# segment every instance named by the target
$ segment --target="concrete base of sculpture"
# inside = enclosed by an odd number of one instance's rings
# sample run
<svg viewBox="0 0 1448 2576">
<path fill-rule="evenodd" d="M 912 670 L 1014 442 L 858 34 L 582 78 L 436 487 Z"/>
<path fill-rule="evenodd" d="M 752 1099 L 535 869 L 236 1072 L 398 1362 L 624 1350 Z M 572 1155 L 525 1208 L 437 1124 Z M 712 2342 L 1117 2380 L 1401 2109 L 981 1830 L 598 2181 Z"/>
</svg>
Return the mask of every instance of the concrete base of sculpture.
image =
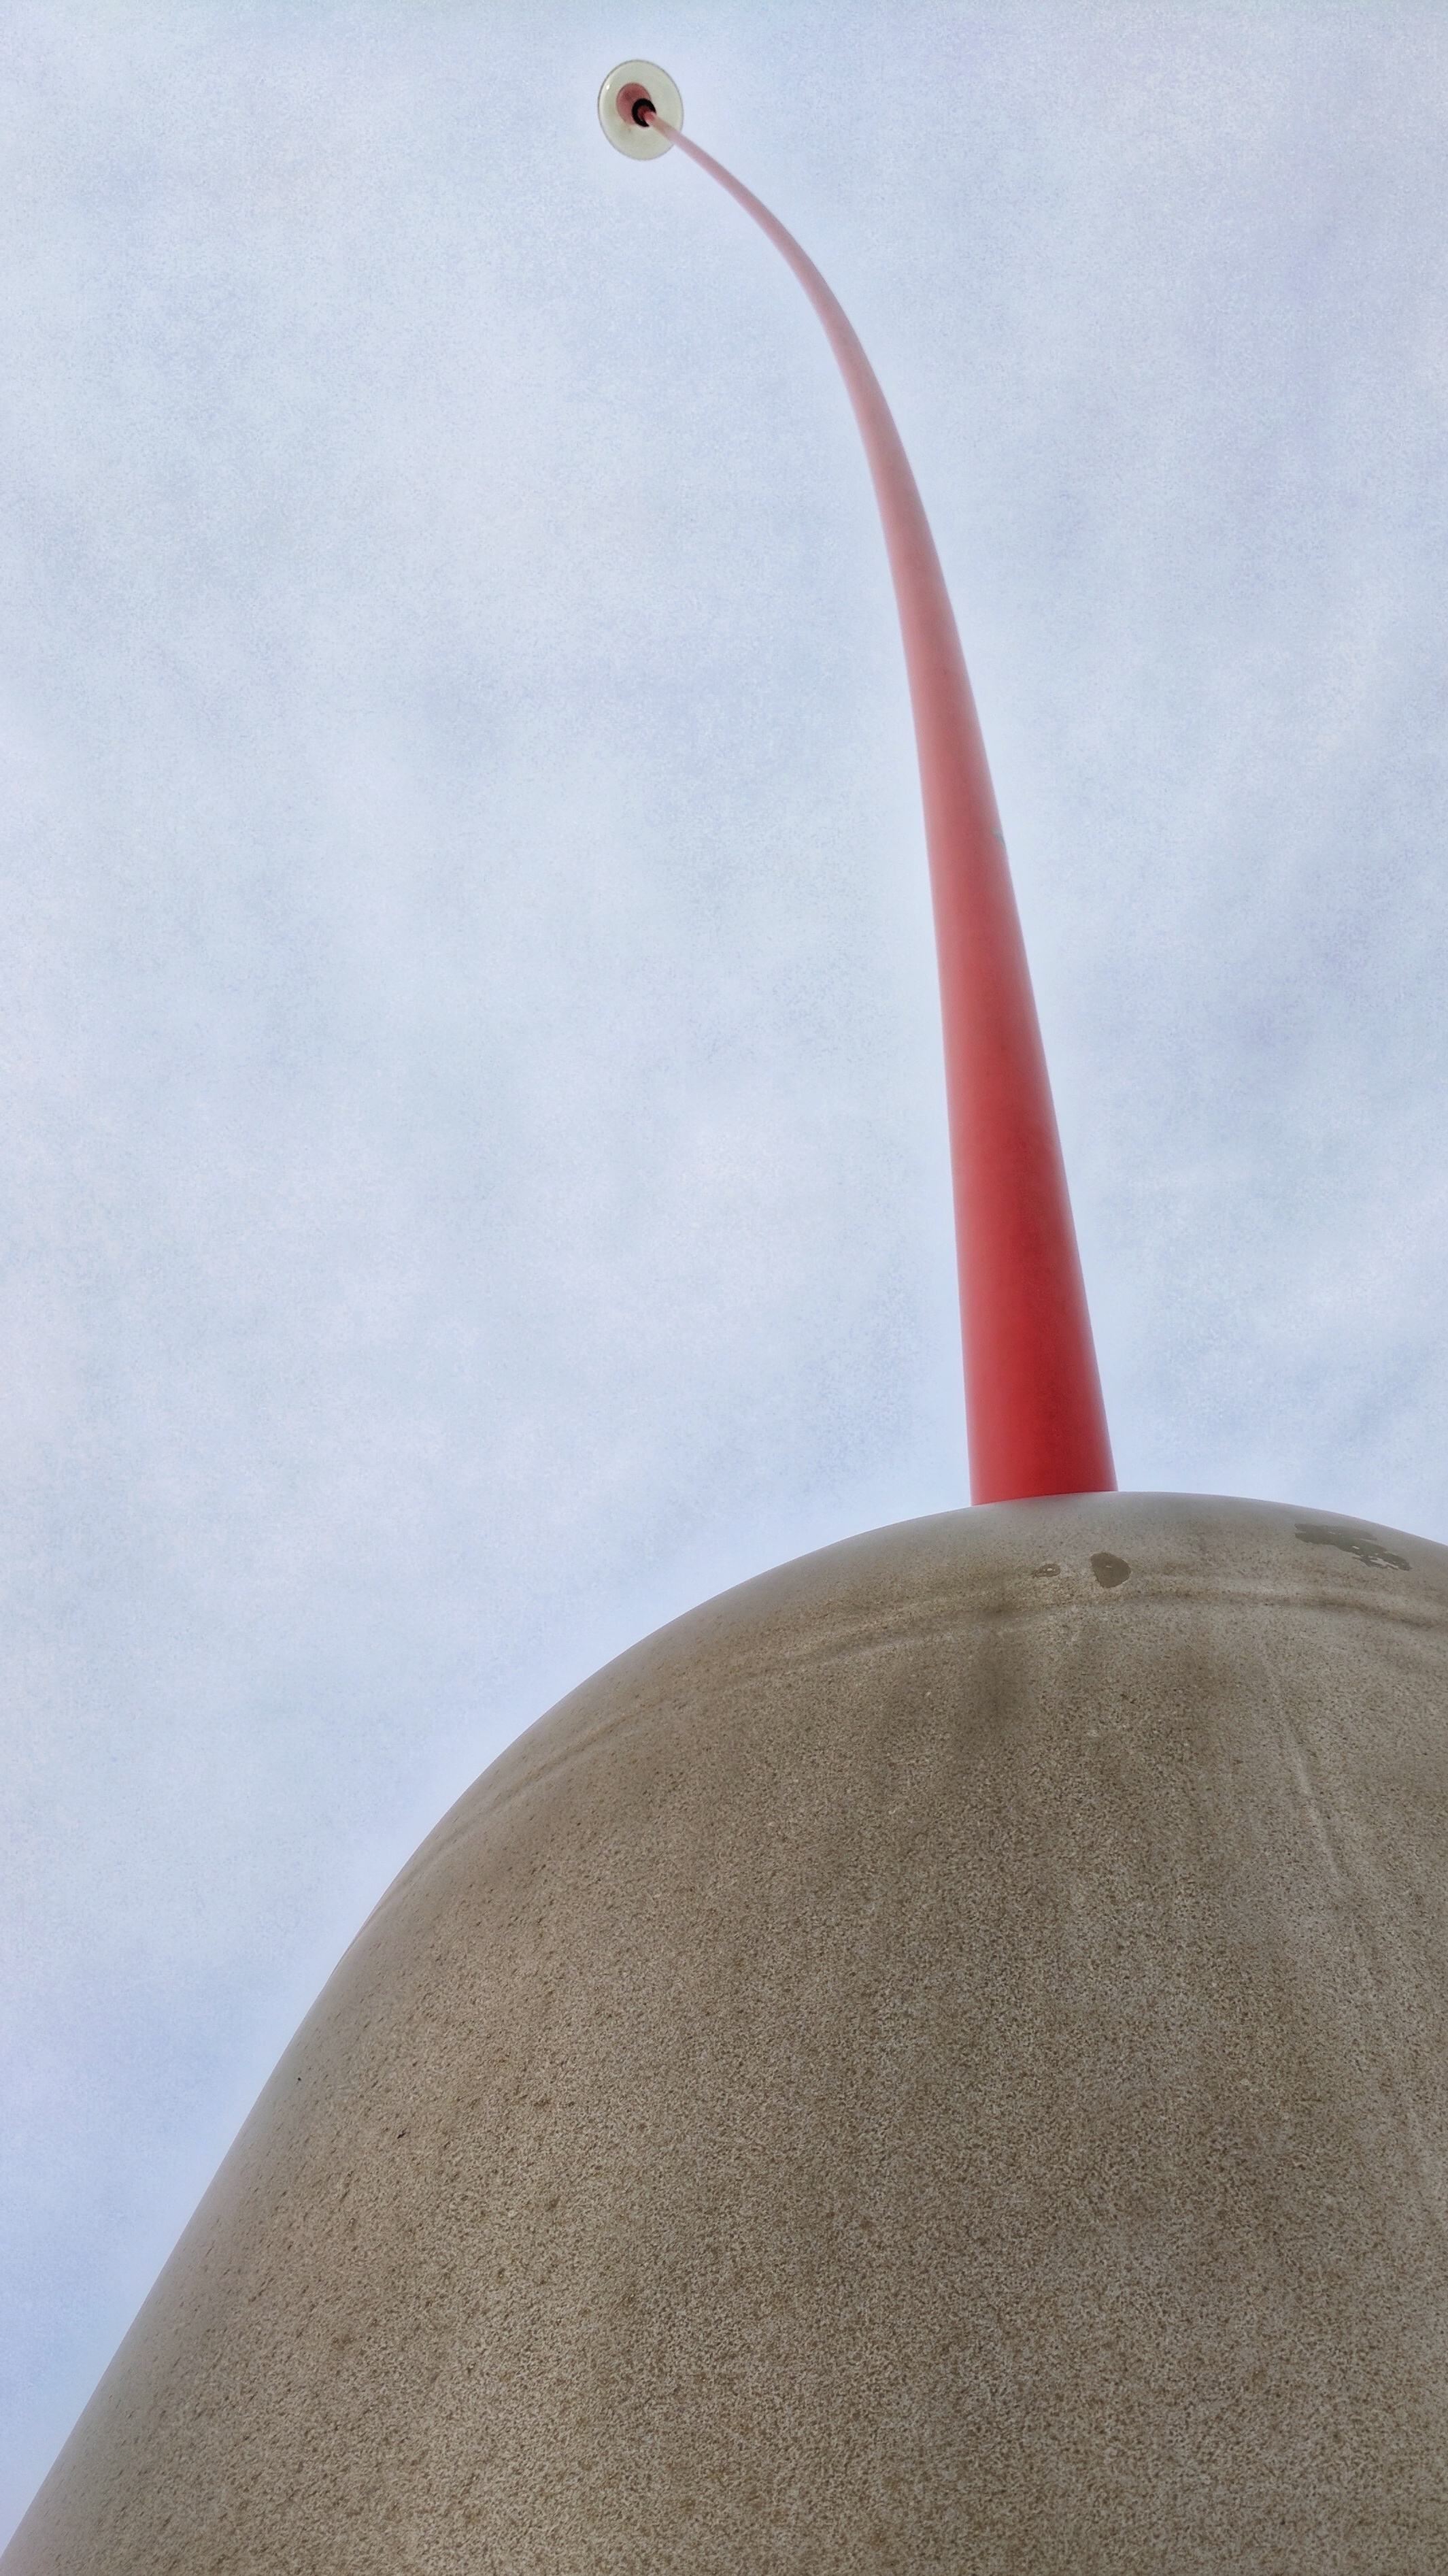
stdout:
<svg viewBox="0 0 1448 2576">
<path fill-rule="evenodd" d="M 1448 2564 L 1448 1549 L 1278 1507 L 1151 1495 L 1008 1505 L 925 1520 L 829 1549 L 718 1599 L 624 1656 L 523 1737 L 460 1802 L 385 1896 L 296 2038 L 3 2563 L 6 2576 L 581 2576 L 836 2571 L 1415 2576 Z"/>
</svg>

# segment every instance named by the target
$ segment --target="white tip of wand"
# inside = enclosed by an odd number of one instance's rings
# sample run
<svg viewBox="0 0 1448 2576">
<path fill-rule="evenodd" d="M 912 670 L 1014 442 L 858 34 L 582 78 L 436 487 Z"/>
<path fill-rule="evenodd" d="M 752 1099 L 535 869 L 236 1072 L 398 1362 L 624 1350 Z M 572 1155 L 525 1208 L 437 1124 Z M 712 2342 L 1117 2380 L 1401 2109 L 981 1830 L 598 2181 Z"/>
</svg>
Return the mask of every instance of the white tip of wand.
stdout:
<svg viewBox="0 0 1448 2576">
<path fill-rule="evenodd" d="M 683 103 L 676 85 L 659 66 L 643 60 L 629 60 L 617 66 L 605 79 L 598 97 L 599 119 L 606 137 L 622 154 L 639 159 L 657 158 L 672 147 L 669 139 L 639 112 L 652 107 L 670 126 L 683 126 Z"/>
</svg>

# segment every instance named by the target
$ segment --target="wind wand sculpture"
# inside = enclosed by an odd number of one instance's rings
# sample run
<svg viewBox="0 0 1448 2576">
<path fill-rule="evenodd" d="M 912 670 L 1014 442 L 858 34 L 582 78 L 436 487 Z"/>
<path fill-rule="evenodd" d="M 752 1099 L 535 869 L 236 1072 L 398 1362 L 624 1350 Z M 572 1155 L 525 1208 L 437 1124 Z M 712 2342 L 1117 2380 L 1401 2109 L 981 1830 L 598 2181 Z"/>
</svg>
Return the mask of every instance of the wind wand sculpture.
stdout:
<svg viewBox="0 0 1448 2576">
<path fill-rule="evenodd" d="M 679 95 L 656 66 L 628 62 L 603 85 L 604 131 L 640 159 L 680 147 L 739 201 L 783 252 L 825 322 L 863 431 L 891 554 L 915 712 L 940 955 L 976 1508 L 877 1530 L 761 1576 L 662 1630 L 577 1689 L 474 1783 L 382 1898 L 293 2041 L 4 2559 L 5 2576 L 396 2576 L 403 2566 L 455 2576 L 745 2576 L 1002 2576 L 1220 2576 L 1230 2568 L 1419 2576 L 1448 2558 L 1448 1549 L 1269 1503 L 1115 1491 L 1059 1146 L 996 811 L 949 602 L 908 464 L 860 345 L 817 270 L 762 204 L 682 133 Z"/>
<path fill-rule="evenodd" d="M 958 631 L 933 539 L 905 450 L 870 363 L 839 302 L 806 252 L 755 195 L 683 132 L 680 93 L 659 66 L 630 60 L 612 71 L 599 93 L 600 122 L 615 148 L 635 159 L 657 158 L 675 145 L 727 190 L 777 247 L 811 300 L 837 359 L 862 436 L 881 516 L 899 612 L 916 734 L 938 953 L 960 1291 L 972 1497 L 976 1503 L 1116 1489 L 1113 1463 L 1053 1101 L 999 817 Z"/>
</svg>

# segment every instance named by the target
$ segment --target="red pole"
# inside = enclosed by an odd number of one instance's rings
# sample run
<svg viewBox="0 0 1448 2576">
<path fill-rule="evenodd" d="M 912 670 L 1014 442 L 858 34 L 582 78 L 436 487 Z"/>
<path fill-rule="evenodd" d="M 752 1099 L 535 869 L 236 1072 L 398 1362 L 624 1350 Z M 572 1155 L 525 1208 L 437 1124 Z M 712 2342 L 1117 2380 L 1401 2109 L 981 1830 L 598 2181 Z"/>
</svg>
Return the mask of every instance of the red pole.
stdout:
<svg viewBox="0 0 1448 2576">
<path fill-rule="evenodd" d="M 638 93 L 634 111 L 702 167 L 746 210 L 781 252 L 819 314 L 843 376 L 861 430 L 882 520 L 897 600 L 915 724 L 938 951 L 962 1317 L 972 1498 L 977 1503 L 1042 1495 L 1115 1490 L 1114 1469 L 1056 1121 L 1016 906 L 985 753 L 953 612 L 913 474 L 873 370 L 841 306 L 802 247 L 753 194 Z"/>
</svg>

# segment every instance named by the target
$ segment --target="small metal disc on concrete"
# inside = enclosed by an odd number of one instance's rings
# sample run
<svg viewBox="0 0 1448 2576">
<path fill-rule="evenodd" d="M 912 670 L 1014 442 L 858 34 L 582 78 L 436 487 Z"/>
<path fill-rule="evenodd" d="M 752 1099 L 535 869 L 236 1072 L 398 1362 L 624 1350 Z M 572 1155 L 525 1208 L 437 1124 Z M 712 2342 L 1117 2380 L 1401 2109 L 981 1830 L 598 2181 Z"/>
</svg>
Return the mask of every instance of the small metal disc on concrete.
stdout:
<svg viewBox="0 0 1448 2576">
<path fill-rule="evenodd" d="M 617 66 L 605 79 L 599 94 L 598 111 L 604 133 L 616 149 L 639 160 L 658 157 L 672 148 L 672 141 L 647 122 L 640 122 L 635 110 L 644 102 L 652 105 L 668 124 L 681 129 L 683 122 L 683 103 L 675 83 L 659 66 L 642 60 L 631 60 Z"/>
<path fill-rule="evenodd" d="M 828 1549 L 715 1600 L 619 1659 L 520 1739 L 456 1806 L 381 1901 L 287 2053 L 4 2561 L 5 2576 L 601 2576 L 601 2571 L 1170 2576 L 1419 2576 L 1448 2564 L 1448 1549 L 1322 1514 L 1195 1498 L 1105 1496 L 998 1506 L 917 1522 Z"/>
</svg>

